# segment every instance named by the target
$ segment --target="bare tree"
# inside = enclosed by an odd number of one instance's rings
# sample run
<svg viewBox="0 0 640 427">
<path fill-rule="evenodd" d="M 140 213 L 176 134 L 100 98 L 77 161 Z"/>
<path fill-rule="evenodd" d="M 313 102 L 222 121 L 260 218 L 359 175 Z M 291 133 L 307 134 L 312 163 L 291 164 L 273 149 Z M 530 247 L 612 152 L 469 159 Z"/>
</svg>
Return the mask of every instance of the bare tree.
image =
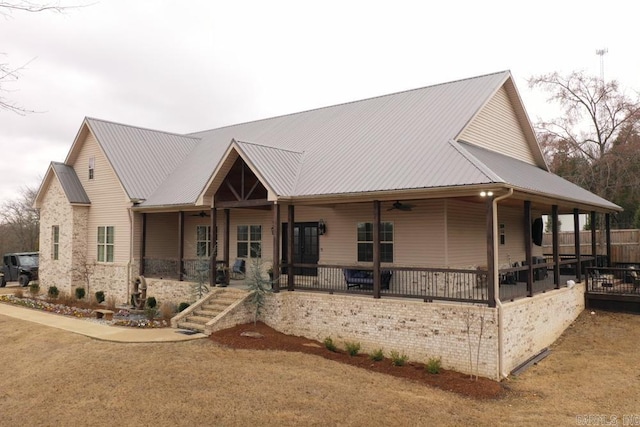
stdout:
<svg viewBox="0 0 640 427">
<path fill-rule="evenodd" d="M 0 110 L 4 110 L 23 115 L 34 111 L 20 106 L 7 95 L 12 91 L 10 87 L 19 79 L 21 72 L 31 61 L 19 66 L 13 66 L 5 60 L 6 53 L 0 52 L 2 56 L 2 60 L 0 60 Z M 42 2 L 27 0 L 14 0 L 10 1 L 0 0 L 0 17 L 8 19 L 16 12 L 38 13 L 39 12 L 54 12 L 61 13 L 72 8 L 82 7 L 80 6 L 64 6 L 58 1 Z"/>
<path fill-rule="evenodd" d="M 553 172 L 603 197 L 618 203 L 633 215 L 640 201 L 640 176 L 637 172 L 640 155 L 640 141 L 637 134 L 640 124 L 640 98 L 637 93 L 633 97 L 623 92 L 616 81 L 603 81 L 599 78 L 578 71 L 565 76 L 555 73 L 531 77 L 528 84 L 532 88 L 540 88 L 549 94 L 548 101 L 559 104 L 562 110 L 562 116 L 549 120 L 539 121 L 535 126 L 544 153 Z"/>
<path fill-rule="evenodd" d="M 13 251 L 33 251 L 38 250 L 39 228 L 39 214 L 37 209 L 33 208 L 33 203 L 37 194 L 37 189 L 33 187 L 26 187 L 21 190 L 21 196 L 14 200 L 10 200 L 3 203 L 0 213 L 0 222 L 4 231 L 10 235 L 14 246 L 4 250 Z"/>
</svg>

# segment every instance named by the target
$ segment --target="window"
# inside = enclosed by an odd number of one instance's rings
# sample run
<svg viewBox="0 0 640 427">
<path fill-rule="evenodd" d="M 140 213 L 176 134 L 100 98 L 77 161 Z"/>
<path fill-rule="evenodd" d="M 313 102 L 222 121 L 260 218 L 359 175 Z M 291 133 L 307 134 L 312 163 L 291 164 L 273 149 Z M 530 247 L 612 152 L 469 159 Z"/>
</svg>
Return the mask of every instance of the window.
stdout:
<svg viewBox="0 0 640 427">
<path fill-rule="evenodd" d="M 503 223 L 499 224 L 499 241 L 500 245 L 505 245 L 506 240 L 505 225 L 506 224 Z"/>
<path fill-rule="evenodd" d="M 97 247 L 97 262 L 114 262 L 114 226 L 98 226 Z"/>
<path fill-rule="evenodd" d="M 358 262 L 373 262 L 373 223 L 358 223 L 357 228 L 357 256 Z M 381 222 L 380 227 L 380 254 L 381 262 L 393 262 L 393 222 Z"/>
<path fill-rule="evenodd" d="M 53 225 L 52 228 L 52 259 L 54 260 L 58 260 L 59 258 L 59 226 L 57 225 Z"/>
<path fill-rule="evenodd" d="M 210 245 L 211 241 L 210 237 L 211 231 L 211 226 L 198 225 L 196 228 L 196 257 L 210 257 Z"/>
<path fill-rule="evenodd" d="M 239 225 L 237 228 L 237 257 L 261 257 L 261 225 Z"/>
<path fill-rule="evenodd" d="M 88 168 L 89 170 L 89 174 L 88 176 L 89 180 L 93 180 L 94 178 L 95 159 L 95 157 L 90 157 L 89 160 Z"/>
</svg>

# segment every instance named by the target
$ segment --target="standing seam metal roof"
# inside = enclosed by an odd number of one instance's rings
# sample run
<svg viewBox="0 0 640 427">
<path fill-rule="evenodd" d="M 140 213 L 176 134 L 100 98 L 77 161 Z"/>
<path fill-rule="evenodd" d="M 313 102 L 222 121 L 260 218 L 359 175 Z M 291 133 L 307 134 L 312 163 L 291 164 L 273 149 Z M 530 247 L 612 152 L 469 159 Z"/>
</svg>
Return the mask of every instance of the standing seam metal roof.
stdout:
<svg viewBox="0 0 640 427">
<path fill-rule="evenodd" d="M 87 122 L 110 162 L 126 191 L 130 199 L 146 199 L 152 192 L 158 188 L 167 177 L 185 158 L 195 147 L 200 142 L 197 138 L 129 126 L 91 118 L 86 118 Z"/>
<path fill-rule="evenodd" d="M 59 162 L 52 162 L 51 165 L 64 191 L 69 203 L 74 204 L 91 204 L 90 200 L 83 187 L 80 180 L 72 166 L 69 166 Z"/>
</svg>

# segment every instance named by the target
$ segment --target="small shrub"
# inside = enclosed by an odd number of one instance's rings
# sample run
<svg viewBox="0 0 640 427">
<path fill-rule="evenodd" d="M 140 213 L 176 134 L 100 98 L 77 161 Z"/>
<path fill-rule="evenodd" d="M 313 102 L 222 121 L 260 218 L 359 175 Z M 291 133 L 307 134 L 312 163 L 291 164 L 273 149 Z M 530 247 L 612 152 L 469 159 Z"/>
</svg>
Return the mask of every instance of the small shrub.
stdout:
<svg viewBox="0 0 640 427">
<path fill-rule="evenodd" d="M 395 366 L 404 366 L 408 360 L 408 356 L 403 353 L 404 354 L 399 354 L 399 352 L 395 351 L 395 350 L 390 352 L 390 356 L 392 364 Z"/>
<path fill-rule="evenodd" d="M 39 284 L 36 282 L 31 282 L 29 285 L 29 291 L 31 295 L 31 296 L 35 298 L 39 293 L 40 289 Z"/>
<path fill-rule="evenodd" d="M 110 296 L 106 298 L 106 308 L 110 310 L 115 311 L 116 307 L 116 303 L 117 301 L 115 296 Z"/>
<path fill-rule="evenodd" d="M 23 292 L 22 288 L 19 288 L 14 291 L 14 295 L 16 298 L 20 298 L 20 299 L 24 298 L 24 290 Z"/>
<path fill-rule="evenodd" d="M 351 356 L 357 356 L 361 348 L 361 346 L 359 342 L 347 342 L 346 341 L 345 346 L 347 353 Z"/>
<path fill-rule="evenodd" d="M 50 286 L 47 293 L 48 297 L 52 299 L 57 299 L 59 295 L 59 291 L 57 287 L 55 286 Z"/>
<path fill-rule="evenodd" d="M 373 352 L 369 356 L 372 361 L 382 361 L 384 358 L 384 354 L 382 349 L 378 349 Z"/>
<path fill-rule="evenodd" d="M 439 374 L 441 370 L 441 359 L 442 358 L 439 357 L 435 358 L 430 358 L 425 366 L 426 371 L 431 374 Z"/>
<path fill-rule="evenodd" d="M 152 321 L 157 316 L 158 312 L 158 311 L 157 307 L 153 306 L 153 307 L 148 306 L 144 308 L 145 317 L 150 321 Z"/>
<path fill-rule="evenodd" d="M 175 304 L 169 302 L 165 302 L 160 305 L 160 315 L 164 320 L 169 321 L 173 316 L 176 312 L 176 309 Z"/>
<path fill-rule="evenodd" d="M 151 308 L 156 308 L 157 304 L 156 298 L 154 297 L 148 297 L 146 300 L 146 307 Z"/>
<path fill-rule="evenodd" d="M 98 304 L 99 304 L 105 301 L 105 293 L 102 291 L 98 291 L 95 293 L 95 297 Z"/>
<path fill-rule="evenodd" d="M 334 352 L 338 351 L 337 350 L 337 347 L 333 341 L 332 338 L 328 337 L 326 337 L 323 342 L 326 348 L 331 351 Z"/>
<path fill-rule="evenodd" d="M 190 306 L 190 304 L 186 302 L 181 302 L 178 307 L 178 312 L 182 312 L 183 311 Z"/>
<path fill-rule="evenodd" d="M 81 300 L 84 299 L 85 295 L 85 289 L 82 287 L 77 287 L 75 290 L 75 295 L 77 300 Z"/>
</svg>

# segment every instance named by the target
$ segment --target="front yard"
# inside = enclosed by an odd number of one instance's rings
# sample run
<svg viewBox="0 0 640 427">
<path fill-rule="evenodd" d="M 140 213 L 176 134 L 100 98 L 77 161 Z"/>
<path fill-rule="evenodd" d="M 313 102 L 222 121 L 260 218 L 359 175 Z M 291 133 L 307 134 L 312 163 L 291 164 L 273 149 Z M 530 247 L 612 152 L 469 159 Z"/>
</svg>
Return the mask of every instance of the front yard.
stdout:
<svg viewBox="0 0 640 427">
<path fill-rule="evenodd" d="M 497 400 L 474 400 L 412 382 L 305 354 L 276 351 L 236 350 L 221 347 L 209 340 L 159 344 L 123 344 L 104 342 L 6 317 L 0 316 L 0 354 L 6 369 L 0 379 L 0 405 L 2 424 L 59 425 L 247 425 L 369 425 L 379 423 L 390 425 L 537 425 L 544 423 L 579 425 L 588 415 L 609 421 L 640 420 L 640 365 L 637 360 L 640 349 L 640 315 L 584 312 L 553 348 L 550 356 L 520 376 L 506 382 L 507 396 Z"/>
</svg>

